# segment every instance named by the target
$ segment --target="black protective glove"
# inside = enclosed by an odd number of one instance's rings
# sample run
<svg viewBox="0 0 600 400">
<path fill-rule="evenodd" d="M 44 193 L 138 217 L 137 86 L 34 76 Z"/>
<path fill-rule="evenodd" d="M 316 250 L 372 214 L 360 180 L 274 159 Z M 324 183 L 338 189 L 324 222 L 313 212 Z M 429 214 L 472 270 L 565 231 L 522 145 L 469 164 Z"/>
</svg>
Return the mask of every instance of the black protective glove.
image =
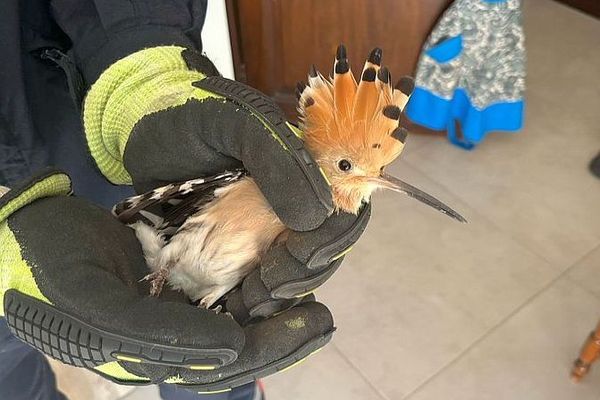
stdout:
<svg viewBox="0 0 600 400">
<path fill-rule="evenodd" d="M 12 331 L 19 337 L 45 353 L 66 363 L 89 368 L 121 383 L 177 383 L 201 391 L 219 391 L 243 384 L 290 366 L 320 348 L 329 341 L 334 330 L 331 314 L 326 307 L 307 296 L 297 305 L 278 315 L 243 326 L 225 314 L 194 307 L 178 292 L 167 292 L 159 299 L 148 296 L 148 284 L 139 280 L 148 272 L 140 246 L 132 230 L 119 222 L 108 212 L 76 197 L 68 196 L 71 190 L 67 175 L 48 170 L 0 198 L 0 296 L 3 300 L 3 312 Z"/>
<path fill-rule="evenodd" d="M 327 182 L 319 167 L 304 147 L 297 129 L 288 123 L 279 107 L 265 95 L 243 84 L 217 76 L 210 76 L 192 83 L 196 87 L 195 94 L 203 99 L 190 99 L 184 104 L 143 116 L 134 127 L 125 147 L 123 158 L 124 167 L 131 176 L 136 191 L 143 192 L 165 184 L 214 174 L 243 167 L 250 173 L 282 222 L 292 229 L 305 231 L 317 228 L 332 211 L 332 199 Z M 210 72 L 207 59 L 190 50 L 182 50 L 181 55 L 189 67 L 203 73 Z"/>
</svg>

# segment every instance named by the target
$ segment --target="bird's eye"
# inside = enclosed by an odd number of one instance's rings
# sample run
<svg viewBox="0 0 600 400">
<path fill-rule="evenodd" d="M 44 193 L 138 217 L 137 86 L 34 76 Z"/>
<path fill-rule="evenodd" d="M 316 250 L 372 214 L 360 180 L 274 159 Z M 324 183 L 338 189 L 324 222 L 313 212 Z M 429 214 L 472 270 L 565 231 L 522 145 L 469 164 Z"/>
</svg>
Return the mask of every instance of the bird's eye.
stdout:
<svg viewBox="0 0 600 400">
<path fill-rule="evenodd" d="M 348 160 L 344 159 L 343 159 L 338 162 L 338 168 L 342 171 L 346 172 L 352 169 L 352 165 Z"/>
</svg>

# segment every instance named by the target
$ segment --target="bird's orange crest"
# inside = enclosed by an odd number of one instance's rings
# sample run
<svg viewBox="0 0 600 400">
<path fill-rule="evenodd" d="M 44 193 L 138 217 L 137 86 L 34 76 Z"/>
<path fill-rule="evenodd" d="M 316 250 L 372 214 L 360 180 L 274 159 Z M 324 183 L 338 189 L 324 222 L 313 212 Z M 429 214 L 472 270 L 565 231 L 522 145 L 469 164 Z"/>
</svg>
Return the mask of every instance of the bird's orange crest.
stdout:
<svg viewBox="0 0 600 400">
<path fill-rule="evenodd" d="M 377 48 L 372 51 L 362 70 L 360 82 L 357 83 L 351 71 L 344 46 L 340 45 L 337 50 L 334 66 L 334 77 L 326 79 L 313 66 L 310 71 L 307 85 L 299 84 L 298 88 L 299 104 L 298 108 L 305 144 L 324 172 L 331 184 L 334 202 L 337 208 L 349 212 L 357 212 L 363 201 L 368 201 L 373 190 L 383 186 L 380 178 L 385 167 L 398 157 L 404 147 L 407 131 L 399 123 L 401 115 L 414 86 L 412 78 L 403 77 L 394 88 L 389 70 L 385 66 L 381 67 L 381 50 Z"/>
</svg>

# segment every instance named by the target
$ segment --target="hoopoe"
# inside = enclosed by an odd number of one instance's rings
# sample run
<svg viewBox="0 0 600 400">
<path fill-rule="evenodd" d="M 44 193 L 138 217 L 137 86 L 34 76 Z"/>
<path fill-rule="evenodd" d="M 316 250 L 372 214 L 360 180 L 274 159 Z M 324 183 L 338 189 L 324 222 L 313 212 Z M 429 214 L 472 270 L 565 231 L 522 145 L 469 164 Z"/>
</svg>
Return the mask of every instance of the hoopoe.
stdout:
<svg viewBox="0 0 600 400">
<path fill-rule="evenodd" d="M 116 205 L 113 212 L 126 223 L 137 213 L 147 216 L 151 224 L 140 221 L 131 224 L 142 246 L 146 261 L 153 272 L 146 277 L 151 283 L 151 295 L 158 296 L 166 280 L 175 289 L 183 290 L 193 301 L 200 300 L 199 306 L 208 308 L 241 282 L 259 264 L 262 257 L 275 242 L 285 239 L 287 229 L 275 214 L 251 176 L 240 170 L 165 186 L 141 195 L 129 198 Z M 345 47 L 341 44 L 337 49 L 332 78 L 326 79 L 313 66 L 310 70 L 307 85 L 299 84 L 297 90 L 302 136 L 305 145 L 320 167 L 330 184 L 335 210 L 356 214 L 376 189 L 388 189 L 409 195 L 462 222 L 466 222 L 463 217 L 435 198 L 404 182 L 385 173 L 383 169 L 401 155 L 408 131 L 400 125 L 401 113 L 408 101 L 413 85 L 412 78 L 402 78 L 394 89 L 388 68 L 381 66 L 381 50 L 377 48 L 370 53 L 358 84 L 350 69 Z M 156 220 L 144 210 L 155 204 L 173 200 L 177 203 L 164 219 Z"/>
</svg>

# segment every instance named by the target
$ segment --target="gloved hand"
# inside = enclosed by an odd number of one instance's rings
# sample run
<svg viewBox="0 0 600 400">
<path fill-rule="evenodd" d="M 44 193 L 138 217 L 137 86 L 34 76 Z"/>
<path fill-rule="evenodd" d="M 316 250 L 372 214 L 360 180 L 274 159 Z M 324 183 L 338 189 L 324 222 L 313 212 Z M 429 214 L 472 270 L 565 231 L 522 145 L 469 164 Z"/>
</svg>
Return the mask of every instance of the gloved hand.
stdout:
<svg viewBox="0 0 600 400">
<path fill-rule="evenodd" d="M 107 178 L 116 183 L 132 183 L 140 191 L 171 182 L 202 176 L 244 165 L 252 174 L 281 220 L 299 231 L 291 234 L 287 243 L 273 247 L 260 266 L 227 301 L 227 307 L 237 320 L 193 307 L 171 293 L 158 299 L 149 298 L 147 284 L 138 282 L 148 271 L 133 231 L 120 223 L 108 213 L 74 197 L 47 197 L 22 206 L 40 197 L 70 192 L 67 176 L 47 174 L 4 196 L 0 205 L 2 248 L 2 291 L 5 315 L 12 330 L 23 339 L 48 354 L 71 364 L 89 367 L 120 382 L 150 383 L 161 382 L 184 384 L 203 391 L 225 390 L 292 365 L 329 342 L 334 329 L 330 311 L 305 293 L 319 287 L 339 266 L 344 254 L 363 232 L 371 210 L 365 206 L 358 216 L 343 214 L 329 216 L 331 200 L 326 180 L 295 134 L 302 135 L 286 122 L 271 101 L 247 87 L 217 78 L 205 78 L 198 70 L 189 70 L 190 53 L 183 57 L 181 48 L 170 47 L 144 50 L 144 56 L 152 55 L 152 68 L 148 68 L 148 57 L 135 58 L 137 53 L 113 65 L 90 90 L 85 103 L 84 122 L 92 155 Z M 159 90 L 173 70 L 186 77 L 167 93 Z M 144 75 L 149 72 L 156 82 Z M 268 319 L 259 318 L 279 313 Z"/>
<path fill-rule="evenodd" d="M 148 296 L 148 283 L 139 281 L 148 271 L 139 245 L 133 231 L 119 222 L 108 212 L 70 194 L 70 181 L 64 173 L 47 171 L 0 197 L 0 305 L 13 333 L 45 353 L 66 363 L 89 368 L 121 383 L 153 383 L 162 382 L 180 384 L 202 392 L 226 390 L 288 367 L 316 351 L 329 341 L 334 330 L 330 311 L 311 296 L 305 296 L 299 304 L 275 316 L 243 326 L 228 316 L 192 306 L 178 292 L 167 292 L 159 299 Z M 265 276 L 298 278 L 283 265 L 283 272 Z M 294 294 L 296 282 L 283 281 L 283 287 L 288 282 L 293 287 L 278 294 L 284 297 Z M 307 255 L 313 248 L 309 246 L 302 251 Z M 325 249 L 312 259 L 318 260 Z M 276 259 L 279 248 L 271 257 Z"/>
</svg>

